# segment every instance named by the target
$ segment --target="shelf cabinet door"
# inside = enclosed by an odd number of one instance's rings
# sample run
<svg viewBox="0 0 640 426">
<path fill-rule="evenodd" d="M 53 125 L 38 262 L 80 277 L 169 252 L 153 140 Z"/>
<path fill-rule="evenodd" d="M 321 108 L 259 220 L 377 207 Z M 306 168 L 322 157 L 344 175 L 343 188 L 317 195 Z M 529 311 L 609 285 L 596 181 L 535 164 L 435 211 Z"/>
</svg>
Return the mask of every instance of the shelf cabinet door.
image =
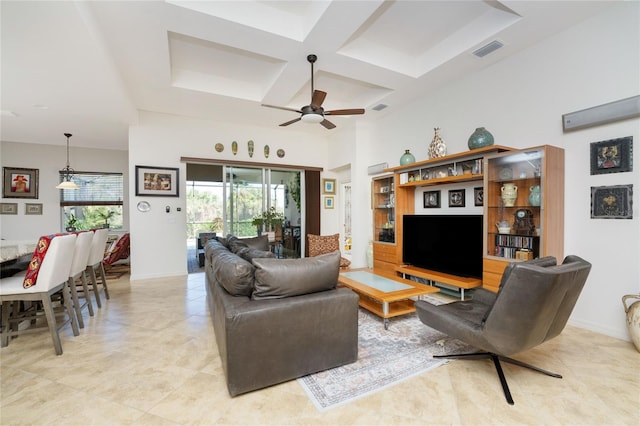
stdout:
<svg viewBox="0 0 640 426">
<path fill-rule="evenodd" d="M 394 182 L 394 175 L 389 175 L 372 179 L 372 201 L 374 234 L 374 241 L 378 242 L 395 243 L 395 212 L 396 206 Z"/>
<path fill-rule="evenodd" d="M 507 262 L 532 259 L 552 255 L 561 261 L 564 253 L 564 149 L 546 145 L 496 155 L 485 158 L 484 193 L 484 245 L 485 269 L 495 270 L 495 265 L 488 263 L 487 259 Z M 492 281 L 487 287 L 494 287 L 496 276 Z"/>
</svg>

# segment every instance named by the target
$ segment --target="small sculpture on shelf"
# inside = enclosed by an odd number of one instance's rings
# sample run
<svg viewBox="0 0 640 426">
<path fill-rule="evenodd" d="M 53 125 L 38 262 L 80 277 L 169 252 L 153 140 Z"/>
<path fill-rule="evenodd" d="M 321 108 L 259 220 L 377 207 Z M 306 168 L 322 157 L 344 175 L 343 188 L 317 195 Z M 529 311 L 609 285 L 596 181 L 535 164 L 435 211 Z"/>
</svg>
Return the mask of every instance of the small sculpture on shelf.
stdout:
<svg viewBox="0 0 640 426">
<path fill-rule="evenodd" d="M 446 145 L 443 139 L 440 137 L 439 132 L 440 128 L 434 128 L 435 133 L 432 141 L 429 147 L 429 154 L 430 158 L 437 158 L 442 157 L 446 155 Z"/>
</svg>

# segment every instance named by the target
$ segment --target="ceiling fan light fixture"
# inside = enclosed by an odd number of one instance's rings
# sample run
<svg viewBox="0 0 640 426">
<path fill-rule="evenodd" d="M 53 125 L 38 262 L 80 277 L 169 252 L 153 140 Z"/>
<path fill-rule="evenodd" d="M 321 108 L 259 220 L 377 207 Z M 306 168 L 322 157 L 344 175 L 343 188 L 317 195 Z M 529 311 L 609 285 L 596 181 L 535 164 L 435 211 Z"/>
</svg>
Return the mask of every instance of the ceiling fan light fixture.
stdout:
<svg viewBox="0 0 640 426">
<path fill-rule="evenodd" d="M 321 122 L 325 119 L 322 115 L 314 113 L 310 113 L 308 114 L 304 114 L 301 118 L 302 121 L 308 123 L 316 123 L 316 124 Z"/>
</svg>

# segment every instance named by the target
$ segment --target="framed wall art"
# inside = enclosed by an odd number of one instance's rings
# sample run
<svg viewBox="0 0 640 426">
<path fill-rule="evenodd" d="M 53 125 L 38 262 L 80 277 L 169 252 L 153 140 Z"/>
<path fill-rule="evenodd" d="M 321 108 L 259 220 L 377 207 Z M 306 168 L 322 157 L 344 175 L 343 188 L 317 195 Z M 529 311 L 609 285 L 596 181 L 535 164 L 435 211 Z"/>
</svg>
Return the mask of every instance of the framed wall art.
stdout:
<svg viewBox="0 0 640 426">
<path fill-rule="evenodd" d="M 628 172 L 632 171 L 632 136 L 591 143 L 590 149 L 591 175 L 610 173 Z"/>
<path fill-rule="evenodd" d="M 25 206 L 25 215 L 42 215 L 43 213 L 43 204 L 41 203 L 26 203 Z"/>
<path fill-rule="evenodd" d="M 483 188 L 483 187 L 478 187 L 474 188 L 474 205 L 477 206 L 483 206 L 484 193 Z"/>
<path fill-rule="evenodd" d="M 322 179 L 322 183 L 323 187 L 322 190 L 323 194 L 335 194 L 336 192 L 336 179 Z"/>
<path fill-rule="evenodd" d="M 324 208 L 327 209 L 333 209 L 334 207 L 334 197 L 332 196 L 328 196 L 324 197 Z"/>
<path fill-rule="evenodd" d="M 135 166 L 135 180 L 136 196 L 154 196 L 175 197 L 179 197 L 179 168 L 174 168 L 143 166 Z"/>
<path fill-rule="evenodd" d="M 18 208 L 18 204 L 16 203 L 0 203 L 0 214 L 7 215 L 17 215 Z"/>
<path fill-rule="evenodd" d="M 449 207 L 465 207 L 465 189 L 459 189 L 457 190 L 449 190 Z"/>
<path fill-rule="evenodd" d="M 423 208 L 440 208 L 441 204 L 440 197 L 440 191 L 438 190 L 436 191 L 425 191 L 423 194 Z"/>
<path fill-rule="evenodd" d="M 34 169 L 10 167 L 3 167 L 3 198 L 13 198 L 34 199 L 38 199 L 39 169 Z"/>
<path fill-rule="evenodd" d="M 621 185 L 607 186 L 591 187 L 591 219 L 632 219 L 632 199 L 633 185 Z"/>
</svg>

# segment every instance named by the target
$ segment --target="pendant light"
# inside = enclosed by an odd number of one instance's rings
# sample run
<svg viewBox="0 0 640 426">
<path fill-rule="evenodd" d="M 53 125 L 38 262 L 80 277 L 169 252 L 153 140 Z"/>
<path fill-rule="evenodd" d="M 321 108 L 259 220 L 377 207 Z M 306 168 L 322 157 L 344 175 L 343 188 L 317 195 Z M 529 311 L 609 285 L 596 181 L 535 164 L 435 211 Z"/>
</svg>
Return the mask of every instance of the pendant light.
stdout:
<svg viewBox="0 0 640 426">
<path fill-rule="evenodd" d="M 56 186 L 56 189 L 71 189 L 76 190 L 80 188 L 72 181 L 74 170 L 70 167 L 69 162 L 69 138 L 73 135 L 69 133 L 63 133 L 67 138 L 67 162 L 65 167 L 62 171 L 64 174 L 63 180 L 60 184 Z"/>
</svg>

